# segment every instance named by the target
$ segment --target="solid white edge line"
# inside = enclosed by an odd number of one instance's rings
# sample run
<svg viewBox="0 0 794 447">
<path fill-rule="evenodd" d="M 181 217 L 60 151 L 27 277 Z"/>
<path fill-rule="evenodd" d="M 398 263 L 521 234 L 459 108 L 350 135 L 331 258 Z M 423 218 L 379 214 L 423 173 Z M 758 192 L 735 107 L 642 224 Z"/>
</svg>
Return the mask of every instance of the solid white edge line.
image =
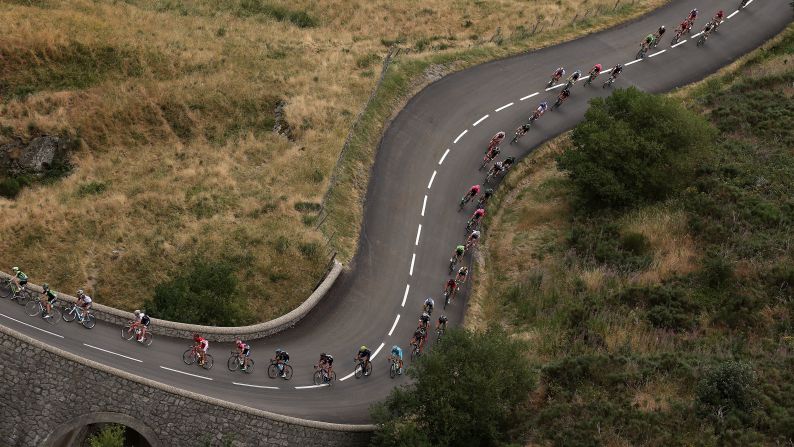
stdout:
<svg viewBox="0 0 794 447">
<path fill-rule="evenodd" d="M 393 325 L 388 333 L 388 336 L 391 336 L 396 326 L 400 319 L 400 314 L 397 314 L 396 318 L 393 324 Z"/>
<path fill-rule="evenodd" d="M 324 387 L 329 386 L 331 385 L 329 383 L 325 383 L 323 384 L 316 385 L 300 386 L 296 386 L 293 388 L 298 389 L 308 389 Z"/>
<path fill-rule="evenodd" d="M 160 366 L 160 368 L 174 372 L 198 378 L 207 380 L 212 381 L 213 379 L 208 377 L 197 375 L 181 371 L 163 366 Z"/>
<path fill-rule="evenodd" d="M 625 63 L 624 65 L 627 66 L 631 65 L 635 63 L 642 61 L 642 59 L 637 59 L 630 62 Z"/>
<path fill-rule="evenodd" d="M 463 131 L 459 135 L 454 141 L 453 144 L 456 144 L 468 131 L 468 129 L 467 129 Z"/>
<path fill-rule="evenodd" d="M 514 102 L 513 102 L 506 104 L 496 109 L 495 108 L 495 112 L 498 112 L 514 105 Z"/>
<path fill-rule="evenodd" d="M 422 226 L 420 223 L 418 226 L 418 228 L 415 243 L 415 244 L 417 247 L 420 239 L 420 238 Z"/>
<path fill-rule="evenodd" d="M 702 34 L 703 34 L 703 31 L 700 32 L 696 34 L 691 36 L 691 38 L 693 38 L 697 37 Z"/>
<path fill-rule="evenodd" d="M 727 19 L 729 19 L 736 15 L 736 14 L 740 12 L 739 11 L 738 9 L 732 13 L 728 16 L 727 15 Z"/>
<path fill-rule="evenodd" d="M 520 101 L 524 101 L 525 100 L 533 97 L 539 94 L 539 92 L 536 92 L 529 95 L 525 96 L 521 98 L 520 97 Z"/>
<path fill-rule="evenodd" d="M 488 115 L 490 114 L 486 114 L 474 123 L 473 124 L 475 127 L 490 116 Z"/>
<path fill-rule="evenodd" d="M 406 284 L 406 288 L 404 294 L 404 296 L 402 302 L 401 307 L 405 307 L 407 297 L 409 292 L 410 286 L 410 284 Z"/>
<path fill-rule="evenodd" d="M 430 189 L 433 183 L 435 177 L 437 173 L 437 171 L 434 171 L 432 175 L 428 184 L 427 188 Z"/>
<path fill-rule="evenodd" d="M 344 381 L 350 378 L 355 374 L 355 369 L 354 371 L 340 379 L 338 380 L 343 381 Z"/>
<path fill-rule="evenodd" d="M 385 342 L 382 342 L 372 355 L 370 359 L 370 361 L 374 360 L 374 359 L 385 345 Z"/>
<path fill-rule="evenodd" d="M 668 50 L 664 49 L 662 50 L 661 50 L 648 56 L 650 58 L 654 57 L 655 56 L 663 53 L 667 51 Z"/>
<path fill-rule="evenodd" d="M 134 361 L 141 363 L 142 363 L 142 360 L 137 359 L 121 354 L 111 351 L 104 349 L 91 345 L 84 343 L 83 344 L 83 345 L 97 350 L 111 354 L 128 359 Z"/>
<path fill-rule="evenodd" d="M 671 46 L 671 48 L 674 48 L 685 43 L 686 42 L 687 42 L 686 38 L 685 40 L 679 42 L 674 45 Z"/>
<path fill-rule="evenodd" d="M 426 195 L 425 194 L 422 207 L 421 216 L 424 217 L 425 213 L 426 203 L 427 205 L 427 200 L 428 196 Z"/>
<path fill-rule="evenodd" d="M 0 316 L 2 316 L 16 322 L 32 328 L 40 331 L 60 338 L 64 338 L 63 336 L 37 327 L 21 321 L 8 316 L 4 314 L 0 313 Z"/>
<path fill-rule="evenodd" d="M 257 385 L 240 383 L 236 382 L 231 382 L 235 385 L 247 387 L 257 388 L 264 389 L 273 389 L 277 390 L 280 388 L 278 387 L 269 386 Z"/>
<path fill-rule="evenodd" d="M 409 276 L 412 276 L 412 274 L 414 266 L 416 254 L 414 253 L 413 252 L 411 263 L 409 272 Z"/>
<path fill-rule="evenodd" d="M 441 165 L 450 151 L 449 147 L 444 153 L 438 163 L 440 165 Z"/>
</svg>

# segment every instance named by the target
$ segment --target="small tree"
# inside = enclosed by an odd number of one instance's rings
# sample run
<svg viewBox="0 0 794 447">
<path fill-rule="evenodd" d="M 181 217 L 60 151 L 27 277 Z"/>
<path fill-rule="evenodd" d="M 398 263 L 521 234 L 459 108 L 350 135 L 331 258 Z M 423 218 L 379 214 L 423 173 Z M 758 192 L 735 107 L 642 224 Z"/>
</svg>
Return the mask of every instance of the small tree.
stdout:
<svg viewBox="0 0 794 447">
<path fill-rule="evenodd" d="M 557 158 L 560 169 L 567 171 L 583 204 L 591 208 L 621 208 L 662 199 L 692 180 L 699 157 L 705 152 L 713 138 L 714 131 L 703 118 L 685 109 L 673 99 L 644 93 L 634 88 L 619 90 L 606 99 L 598 98 L 592 100 L 584 121 L 574 129 L 572 137 L 574 147 Z"/>
<path fill-rule="evenodd" d="M 373 446 L 481 446 L 498 445 L 510 440 L 511 435 L 524 419 L 529 394 L 534 385 L 534 377 L 519 342 L 510 339 L 502 329 L 491 329 L 485 332 L 470 332 L 459 329 L 449 329 L 442 342 L 433 346 L 433 350 L 409 366 L 408 373 L 414 382 L 403 388 L 394 389 L 386 400 L 373 408 L 373 417 L 380 427 L 373 439 Z"/>
<path fill-rule="evenodd" d="M 244 299 L 237 291 L 237 280 L 234 274 L 234 269 L 228 262 L 196 262 L 188 273 L 156 286 L 153 299 L 144 302 L 148 313 L 159 318 L 189 323 L 218 326 L 233 326 L 247 323 L 251 320 L 246 310 Z"/>
<path fill-rule="evenodd" d="M 755 405 L 754 387 L 756 379 L 756 375 L 751 365 L 745 362 L 731 360 L 724 362 L 709 370 L 697 385 L 696 393 L 696 401 L 701 414 L 709 416 L 720 415 L 726 415 L 731 412 L 750 413 Z"/>
<path fill-rule="evenodd" d="M 123 425 L 115 424 L 108 424 L 102 428 L 99 432 L 90 436 L 88 440 L 90 447 L 124 447 L 125 439 L 125 428 Z"/>
</svg>

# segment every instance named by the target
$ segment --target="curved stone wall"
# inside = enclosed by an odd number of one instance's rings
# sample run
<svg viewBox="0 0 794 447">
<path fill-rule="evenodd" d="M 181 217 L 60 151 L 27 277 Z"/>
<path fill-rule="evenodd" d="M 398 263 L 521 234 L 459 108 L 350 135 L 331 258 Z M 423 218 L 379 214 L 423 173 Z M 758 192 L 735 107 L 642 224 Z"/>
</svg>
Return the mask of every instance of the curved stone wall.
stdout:
<svg viewBox="0 0 794 447">
<path fill-rule="evenodd" d="M 0 443 L 15 447 L 40 446 L 53 442 L 58 435 L 72 428 L 76 417 L 93 413 L 116 413 L 141 422 L 150 430 L 150 437 L 165 445 L 182 446 L 198 445 L 206 434 L 216 444 L 223 434 L 234 434 L 234 446 L 366 446 L 375 426 L 335 424 L 300 419 L 246 407 L 173 387 L 94 362 L 50 346 L 0 325 L 0 415 Z"/>
<path fill-rule="evenodd" d="M 299 306 L 287 314 L 272 320 L 248 326 L 234 327 L 219 327 L 188 324 L 153 318 L 150 329 L 154 334 L 181 338 L 192 338 L 192 333 L 200 333 L 210 341 L 219 341 L 224 342 L 233 341 L 235 336 L 239 336 L 247 340 L 253 340 L 274 334 L 293 326 L 306 316 L 321 300 L 334 283 L 343 270 L 342 264 L 334 260 L 330 271 L 314 292 Z M 96 303 L 92 308 L 97 319 L 113 323 L 122 326 L 133 319 L 133 313 Z M 75 297 L 56 291 L 60 300 L 72 303 L 76 301 Z M 36 292 L 42 292 L 40 286 L 29 283 L 28 288 Z M 9 278 L 8 274 L 0 271 L 0 278 Z"/>
</svg>

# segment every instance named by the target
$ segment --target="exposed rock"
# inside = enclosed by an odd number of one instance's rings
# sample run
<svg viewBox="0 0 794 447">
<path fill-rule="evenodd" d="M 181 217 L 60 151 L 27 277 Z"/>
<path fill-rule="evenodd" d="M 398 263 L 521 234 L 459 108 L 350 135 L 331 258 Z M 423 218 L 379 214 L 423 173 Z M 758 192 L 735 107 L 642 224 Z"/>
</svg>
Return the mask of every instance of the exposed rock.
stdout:
<svg viewBox="0 0 794 447">
<path fill-rule="evenodd" d="M 53 136 L 44 135 L 35 138 L 26 144 L 20 139 L 16 139 L 9 143 L 0 146 L 0 166 L 7 172 L 11 174 L 18 174 L 22 173 L 35 174 L 43 174 L 52 166 L 53 162 L 59 155 L 63 155 L 65 151 L 65 142 L 62 138 Z"/>
<path fill-rule="evenodd" d="M 286 103 L 284 100 L 280 100 L 277 104 L 274 112 L 275 116 L 275 121 L 273 131 L 287 138 L 291 141 L 294 141 L 290 124 L 286 120 L 284 108 L 286 107 Z"/>
</svg>

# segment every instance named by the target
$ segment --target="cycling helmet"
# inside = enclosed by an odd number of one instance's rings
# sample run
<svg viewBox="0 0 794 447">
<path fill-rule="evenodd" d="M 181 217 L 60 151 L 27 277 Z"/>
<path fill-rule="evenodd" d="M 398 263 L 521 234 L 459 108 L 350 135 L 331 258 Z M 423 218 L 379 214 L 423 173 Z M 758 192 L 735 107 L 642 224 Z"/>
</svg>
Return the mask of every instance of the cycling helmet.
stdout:
<svg viewBox="0 0 794 447">
<path fill-rule="evenodd" d="M 666 29 L 664 25 L 663 25 L 659 27 L 659 31 L 665 31 Z"/>
<path fill-rule="evenodd" d="M 285 352 L 280 348 L 276 348 L 275 352 L 278 354 Z"/>
<path fill-rule="evenodd" d="M 718 16 L 722 17 L 724 14 L 723 10 L 719 10 L 717 14 L 717 16 Z"/>
<path fill-rule="evenodd" d="M 488 195 L 492 195 L 494 191 L 493 190 L 492 188 L 488 188 L 487 190 L 486 188 L 485 194 Z"/>
<path fill-rule="evenodd" d="M 76 293 L 79 297 L 80 296 L 84 295 L 84 291 L 82 289 L 78 289 Z"/>
<path fill-rule="evenodd" d="M 544 100 L 545 101 L 543 101 L 539 104 L 542 106 L 547 106 L 548 104 L 548 102 Z"/>
<path fill-rule="evenodd" d="M 360 351 L 364 351 L 368 349 L 367 348 L 365 345 L 363 345 L 360 347 Z"/>
<path fill-rule="evenodd" d="M 439 318 L 439 321 L 442 322 L 447 322 L 448 320 L 448 319 L 445 315 L 441 315 Z"/>
<path fill-rule="evenodd" d="M 193 334 L 193 340 L 196 342 L 200 341 L 201 337 L 200 335 L 196 333 L 197 334 Z"/>
<path fill-rule="evenodd" d="M 12 271 L 16 272 L 20 272 L 18 271 L 20 270 L 19 267 L 14 266 L 13 268 L 12 266 Z"/>
<path fill-rule="evenodd" d="M 599 63 L 598 63 L 594 65 L 594 68 L 597 68 L 600 72 L 602 69 L 602 65 Z"/>
<path fill-rule="evenodd" d="M 496 135 L 497 138 L 505 138 L 506 135 L 504 131 L 499 131 Z"/>
<path fill-rule="evenodd" d="M 136 317 L 140 315 L 141 313 L 141 311 L 140 310 L 136 310 L 133 312 Z"/>
<path fill-rule="evenodd" d="M 45 291 L 48 291 L 49 289 L 49 285 L 47 283 L 43 283 L 42 285 L 42 289 Z"/>
<path fill-rule="evenodd" d="M 398 350 L 400 349 L 399 346 L 395 345 L 393 345 L 392 350 L 395 351 L 393 350 Z"/>
<path fill-rule="evenodd" d="M 624 68 L 623 64 L 617 64 L 615 68 L 619 70 L 623 69 Z"/>
<path fill-rule="evenodd" d="M 423 319 L 428 318 L 428 320 L 430 316 L 429 315 L 427 312 L 423 312 L 422 317 Z"/>
</svg>

